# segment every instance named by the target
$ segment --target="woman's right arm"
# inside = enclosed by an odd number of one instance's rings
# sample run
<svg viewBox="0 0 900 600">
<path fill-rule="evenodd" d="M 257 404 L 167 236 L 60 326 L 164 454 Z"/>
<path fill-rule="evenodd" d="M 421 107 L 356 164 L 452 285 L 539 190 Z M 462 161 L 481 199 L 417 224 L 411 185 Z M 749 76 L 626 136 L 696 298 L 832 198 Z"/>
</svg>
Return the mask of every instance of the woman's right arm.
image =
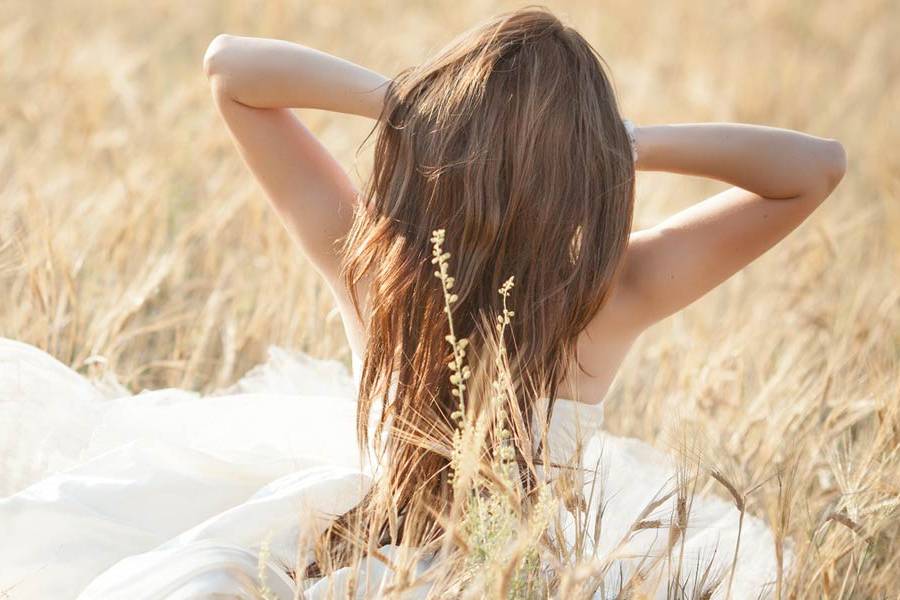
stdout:
<svg viewBox="0 0 900 600">
<path fill-rule="evenodd" d="M 846 154 L 838 141 L 773 127 L 732 123 L 702 123 L 637 127 L 635 133 L 638 155 L 637 170 L 665 171 L 720 180 L 733 186 L 669 217 L 656 226 L 632 233 L 615 296 L 632 327 L 642 329 L 689 305 L 761 255 L 802 223 L 838 185 L 846 170 Z"/>
</svg>

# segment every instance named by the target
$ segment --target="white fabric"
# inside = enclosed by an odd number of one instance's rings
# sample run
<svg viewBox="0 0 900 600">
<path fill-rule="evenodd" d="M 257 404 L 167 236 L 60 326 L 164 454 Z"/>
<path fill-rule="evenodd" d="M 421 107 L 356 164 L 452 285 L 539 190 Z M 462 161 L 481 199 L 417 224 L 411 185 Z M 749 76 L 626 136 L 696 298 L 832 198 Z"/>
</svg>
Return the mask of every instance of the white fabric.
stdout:
<svg viewBox="0 0 900 600">
<path fill-rule="evenodd" d="M 0 597 L 15 599 L 148 600 L 165 598 L 252 597 L 260 583 L 260 549 L 267 543 L 269 553 L 262 572 L 272 597 L 291 599 L 297 589 L 287 570 L 306 566 L 306 557 L 297 555 L 297 540 L 320 532 L 332 517 L 356 505 L 370 484 L 373 466 L 360 462 L 355 433 L 355 396 L 361 362 L 355 357 L 352 375 L 338 362 L 272 348 L 268 360 L 228 389 L 206 396 L 172 388 L 131 395 L 115 384 L 95 385 L 39 348 L 0 337 L 0 589 Z M 611 436 L 601 431 L 603 407 L 561 400 L 556 403 L 550 426 L 550 449 L 554 459 L 566 460 L 574 446 L 576 428 L 585 444 L 584 462 L 599 476 L 585 479 L 586 496 L 602 480 L 604 509 L 597 557 L 609 553 L 654 495 L 671 484 L 672 462 L 667 456 L 636 440 Z M 731 563 L 738 513 L 731 505 L 715 498 L 696 498 L 693 505 L 684 557 L 710 558 L 715 552 L 715 569 L 724 570 Z M 772 532 L 758 519 L 745 517 L 732 597 L 737 599 L 764 596 L 775 576 Z M 329 588 L 341 599 L 351 570 L 345 568 L 302 592 L 306 598 L 325 598 Z M 638 555 L 665 543 L 665 530 L 650 529 L 636 535 L 627 549 Z M 371 598 L 390 576 L 383 564 L 372 558 L 365 569 Z M 626 562 L 607 578 L 608 590 L 637 563 Z M 409 597 L 425 597 L 425 587 Z"/>
</svg>

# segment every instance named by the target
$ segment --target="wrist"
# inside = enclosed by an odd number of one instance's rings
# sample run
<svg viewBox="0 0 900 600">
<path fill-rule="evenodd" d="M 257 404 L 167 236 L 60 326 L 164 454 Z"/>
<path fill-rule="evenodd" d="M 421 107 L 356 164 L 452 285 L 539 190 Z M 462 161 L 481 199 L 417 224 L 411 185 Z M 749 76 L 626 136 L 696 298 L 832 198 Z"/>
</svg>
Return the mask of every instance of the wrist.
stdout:
<svg viewBox="0 0 900 600">
<path fill-rule="evenodd" d="M 649 171 L 658 170 L 659 165 L 655 164 L 660 155 L 661 136 L 664 136 L 665 125 L 651 125 L 647 126 L 636 126 L 634 130 L 634 137 L 638 155 L 638 158 L 635 163 L 635 169 Z"/>
<path fill-rule="evenodd" d="M 633 161 L 636 165 L 639 155 L 635 133 L 636 131 L 636 127 L 631 119 L 623 118 L 622 121 L 629 139 L 629 143 Z"/>
</svg>

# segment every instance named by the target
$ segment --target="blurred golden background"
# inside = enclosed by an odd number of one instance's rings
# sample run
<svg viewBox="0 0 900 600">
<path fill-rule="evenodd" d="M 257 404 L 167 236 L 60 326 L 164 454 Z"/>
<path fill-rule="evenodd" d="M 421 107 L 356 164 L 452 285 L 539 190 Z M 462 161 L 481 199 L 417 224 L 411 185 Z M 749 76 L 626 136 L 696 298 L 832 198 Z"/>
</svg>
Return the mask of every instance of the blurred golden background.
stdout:
<svg viewBox="0 0 900 600">
<path fill-rule="evenodd" d="M 522 3 L 457 0 L 453 2 L 115 1 L 36 1 L 0 3 L 0 304 L 0 334 L 36 345 L 89 377 L 114 376 L 131 391 L 171 386 L 207 391 L 225 386 L 265 359 L 270 344 L 349 362 L 349 351 L 328 291 L 295 248 L 242 163 L 214 109 L 201 66 L 205 46 L 220 32 L 288 39 L 324 50 L 389 75 L 418 62 L 478 20 Z M 816 594 L 839 597 L 841 574 L 861 551 L 863 536 L 828 515 L 842 515 L 873 531 L 857 591 L 890 590 L 891 572 L 900 573 L 896 498 L 900 498 L 900 151 L 900 5 L 892 1 L 572 1 L 544 3 L 588 38 L 610 65 L 623 113 L 638 124 L 733 120 L 789 128 L 840 140 L 847 150 L 849 169 L 841 185 L 809 221 L 766 255 L 696 304 L 649 330 L 634 347 L 607 399 L 609 428 L 665 446 L 672 441 L 665 425 L 676 421 L 695 426 L 715 451 L 709 457 L 749 487 L 780 465 L 797 465 L 793 532 L 828 528 L 835 541 L 809 578 Z M 667 174 L 640 173 L 635 226 L 645 226 L 724 187 L 721 183 Z M 305 122 L 361 184 L 369 171 L 371 147 L 359 147 L 373 123 L 359 117 L 303 110 Z M 770 481 L 751 498 L 755 512 L 763 514 L 778 500 L 778 485 Z"/>
</svg>

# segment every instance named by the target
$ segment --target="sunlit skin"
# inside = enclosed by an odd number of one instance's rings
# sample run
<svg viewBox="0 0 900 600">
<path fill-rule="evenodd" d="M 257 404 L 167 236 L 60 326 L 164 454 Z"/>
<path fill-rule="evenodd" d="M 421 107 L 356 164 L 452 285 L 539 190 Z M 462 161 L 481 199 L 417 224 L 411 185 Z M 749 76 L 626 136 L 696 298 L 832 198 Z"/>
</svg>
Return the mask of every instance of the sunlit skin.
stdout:
<svg viewBox="0 0 900 600">
<path fill-rule="evenodd" d="M 693 303 L 771 248 L 807 219 L 839 184 L 846 170 L 846 154 L 840 141 L 785 129 L 738 123 L 686 123 L 636 126 L 637 170 L 660 171 L 710 178 L 730 184 L 727 189 L 702 200 L 652 226 L 632 232 L 619 276 L 609 300 L 579 337 L 578 356 L 585 369 L 559 387 L 561 397 L 602 400 L 629 348 L 641 333 L 655 323 Z M 205 52 L 204 64 L 214 101 L 242 158 L 260 184 L 283 223 L 332 291 L 352 350 L 362 355 L 367 336 L 340 278 L 339 240 L 348 232 L 359 192 L 339 163 L 290 109 L 313 108 L 378 119 L 388 78 L 362 66 L 294 42 L 223 34 L 216 37 Z M 365 289 L 358 290 L 365 306 Z"/>
</svg>

